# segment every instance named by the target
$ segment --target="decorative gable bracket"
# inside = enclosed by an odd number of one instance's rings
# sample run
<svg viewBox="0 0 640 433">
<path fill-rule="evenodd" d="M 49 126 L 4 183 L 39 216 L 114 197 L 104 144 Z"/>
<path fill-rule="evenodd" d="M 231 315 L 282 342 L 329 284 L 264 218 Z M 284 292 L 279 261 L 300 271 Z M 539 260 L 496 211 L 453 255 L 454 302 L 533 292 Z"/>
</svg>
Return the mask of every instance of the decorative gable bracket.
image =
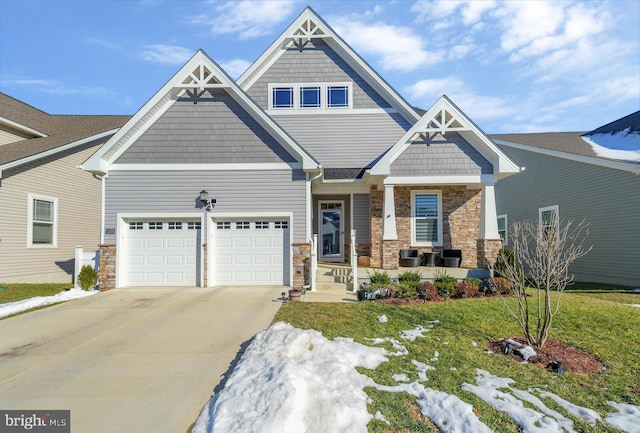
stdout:
<svg viewBox="0 0 640 433">
<path fill-rule="evenodd" d="M 448 131 L 464 131 L 470 129 L 464 126 L 455 115 L 450 112 L 445 108 L 440 109 L 431 118 L 427 118 L 424 127 L 420 132 L 425 133 L 430 133 L 431 137 L 435 133 L 442 133 L 443 135 Z"/>
</svg>

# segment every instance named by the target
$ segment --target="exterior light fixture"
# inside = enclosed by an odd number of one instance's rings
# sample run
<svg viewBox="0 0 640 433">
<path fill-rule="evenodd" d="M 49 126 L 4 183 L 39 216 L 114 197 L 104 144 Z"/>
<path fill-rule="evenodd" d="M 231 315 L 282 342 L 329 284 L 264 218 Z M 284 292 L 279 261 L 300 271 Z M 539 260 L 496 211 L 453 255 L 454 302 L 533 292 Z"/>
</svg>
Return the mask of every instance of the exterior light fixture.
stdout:
<svg viewBox="0 0 640 433">
<path fill-rule="evenodd" d="M 207 211 L 208 211 L 212 210 L 217 201 L 214 197 L 212 200 L 209 196 L 208 192 L 206 190 L 202 190 L 199 195 L 199 199 L 201 203 L 203 208 Z"/>
</svg>

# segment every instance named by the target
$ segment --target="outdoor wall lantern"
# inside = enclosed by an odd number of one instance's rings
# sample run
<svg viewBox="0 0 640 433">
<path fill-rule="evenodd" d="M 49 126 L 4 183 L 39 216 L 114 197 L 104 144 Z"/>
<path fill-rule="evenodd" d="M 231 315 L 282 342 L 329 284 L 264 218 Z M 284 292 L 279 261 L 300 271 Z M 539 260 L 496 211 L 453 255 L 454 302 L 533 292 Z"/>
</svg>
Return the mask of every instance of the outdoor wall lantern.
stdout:
<svg viewBox="0 0 640 433">
<path fill-rule="evenodd" d="M 199 199 L 201 203 L 203 208 L 207 211 L 208 211 L 212 210 L 214 206 L 217 202 L 217 199 L 213 198 L 209 198 L 209 194 L 206 190 L 202 190 L 199 195 Z"/>
</svg>

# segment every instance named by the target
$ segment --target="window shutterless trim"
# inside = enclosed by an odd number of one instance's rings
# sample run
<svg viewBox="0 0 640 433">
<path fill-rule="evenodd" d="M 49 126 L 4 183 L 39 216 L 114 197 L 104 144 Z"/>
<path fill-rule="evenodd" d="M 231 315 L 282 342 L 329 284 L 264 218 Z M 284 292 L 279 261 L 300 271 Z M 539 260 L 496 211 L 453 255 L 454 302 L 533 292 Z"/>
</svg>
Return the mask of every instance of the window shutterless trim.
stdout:
<svg viewBox="0 0 640 433">
<path fill-rule="evenodd" d="M 28 193 L 28 207 L 27 238 L 27 248 L 58 248 L 58 198 L 31 193 Z M 51 224 L 51 243 L 34 243 L 33 238 L 34 224 Z M 52 221 L 39 220 L 35 221 L 34 208 L 35 201 L 37 200 L 51 203 L 52 207 L 51 212 Z"/>
</svg>

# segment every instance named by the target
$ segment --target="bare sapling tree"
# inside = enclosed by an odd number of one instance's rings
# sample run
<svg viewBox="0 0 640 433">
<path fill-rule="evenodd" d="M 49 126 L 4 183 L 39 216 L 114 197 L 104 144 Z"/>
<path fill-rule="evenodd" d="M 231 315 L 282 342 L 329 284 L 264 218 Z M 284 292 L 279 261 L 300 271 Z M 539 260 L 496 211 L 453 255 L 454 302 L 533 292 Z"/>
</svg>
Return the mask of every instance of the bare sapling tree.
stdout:
<svg viewBox="0 0 640 433">
<path fill-rule="evenodd" d="M 571 264 L 588 253 L 592 247 L 585 244 L 589 231 L 585 220 L 577 224 L 572 220 L 559 221 L 556 213 L 552 212 L 545 222 L 522 221 L 512 224 L 510 234 L 513 252 L 511 257 L 502 249 L 497 260 L 500 264 L 499 274 L 511 283 L 511 290 L 515 298 L 516 306 L 512 308 L 503 296 L 502 301 L 509 313 L 517 322 L 522 329 L 528 344 L 539 347 L 543 346 L 549 335 L 553 319 L 559 311 L 560 303 L 565 288 L 573 283 L 574 276 L 568 271 Z M 527 292 L 531 288 L 536 290 L 530 300 Z M 494 266 L 492 273 L 497 272 Z"/>
</svg>

